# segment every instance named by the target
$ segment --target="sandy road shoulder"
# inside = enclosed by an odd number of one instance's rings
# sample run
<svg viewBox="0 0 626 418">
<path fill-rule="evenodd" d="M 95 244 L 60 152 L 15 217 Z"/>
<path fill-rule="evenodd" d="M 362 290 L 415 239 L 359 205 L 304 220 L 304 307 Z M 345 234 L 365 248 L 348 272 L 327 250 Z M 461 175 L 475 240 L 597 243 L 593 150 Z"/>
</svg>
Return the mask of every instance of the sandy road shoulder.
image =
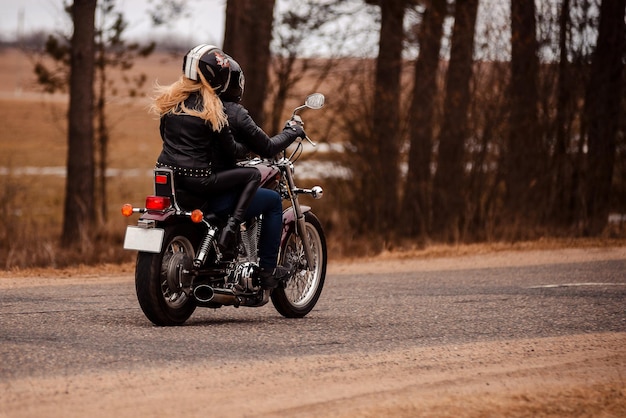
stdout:
<svg viewBox="0 0 626 418">
<path fill-rule="evenodd" d="M 405 254 L 401 253 L 384 254 L 378 257 L 329 264 L 329 273 L 366 273 L 374 271 L 380 272 L 432 271 L 469 269 L 478 268 L 527 266 L 536 265 L 594 261 L 605 260 L 626 259 L 626 247 L 597 247 L 595 248 L 573 248 L 546 250 L 514 250 L 479 252 L 476 253 L 437 257 L 412 257 L 410 253 Z"/>
<path fill-rule="evenodd" d="M 380 273 L 393 272 L 454 270 L 476 268 L 525 266 L 546 264 L 596 261 L 605 260 L 626 259 L 626 246 L 614 247 L 570 248 L 546 250 L 518 250 L 461 252 L 457 255 L 439 256 L 428 256 L 412 253 L 396 253 L 384 254 L 377 257 L 351 260 L 329 261 L 328 274 L 361 274 L 375 272 Z M 34 286 L 110 283 L 132 280 L 134 269 L 132 262 L 123 265 L 87 266 L 61 270 L 49 269 L 38 269 L 14 272 L 8 271 L 0 272 L 0 289 Z"/>
<path fill-rule="evenodd" d="M 195 364 L 192 371 L 185 364 L 123 370 L 34 380 L 26 379 L 0 385 L 3 399 L 2 406 L 14 417 L 58 417 L 89 416 L 96 418 L 114 415 L 118 417 L 152 416 L 309 417 L 331 416 L 336 417 L 504 416 L 578 416 L 581 410 L 589 417 L 602 412 L 614 417 L 626 412 L 626 392 L 623 373 L 626 366 L 626 355 L 623 349 L 626 333 L 608 333 L 568 337 L 472 343 L 453 346 L 420 347 L 383 353 L 291 357 L 262 362 L 216 364 L 209 361 Z M 170 390 L 184 381 L 184 390 Z"/>
</svg>

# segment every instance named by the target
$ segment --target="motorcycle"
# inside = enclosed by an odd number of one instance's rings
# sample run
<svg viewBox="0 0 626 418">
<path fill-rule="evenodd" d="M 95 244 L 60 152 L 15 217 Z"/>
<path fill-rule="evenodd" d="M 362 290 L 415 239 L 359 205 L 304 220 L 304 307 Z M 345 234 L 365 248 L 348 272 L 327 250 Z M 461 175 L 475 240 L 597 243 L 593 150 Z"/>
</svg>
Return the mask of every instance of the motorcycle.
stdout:
<svg viewBox="0 0 626 418">
<path fill-rule="evenodd" d="M 283 211 L 283 221 L 279 254 L 279 264 L 291 267 L 292 274 L 276 289 L 262 289 L 259 282 L 258 245 L 263 220 L 261 216 L 246 221 L 241 227 L 238 243 L 238 254 L 234 260 L 224 260 L 216 241 L 227 220 L 212 213 L 204 213 L 201 209 L 207 201 L 176 187 L 173 170 L 166 168 L 154 168 L 154 194 L 146 197 L 145 207 L 135 207 L 126 203 L 122 208 L 122 214 L 128 217 L 136 213 L 142 214 L 136 225 L 127 225 L 124 241 L 124 249 L 138 251 L 135 272 L 135 286 L 139 304 L 146 317 L 155 325 L 164 326 L 182 325 L 193 313 L 197 307 L 219 308 L 225 306 L 261 307 L 271 301 L 276 310 L 286 318 L 302 318 L 314 308 L 321 294 L 325 279 L 327 263 L 326 239 L 322 225 L 309 206 L 299 204 L 299 195 L 309 195 L 316 199 L 322 198 L 323 190 L 319 185 L 306 190 L 295 185 L 294 164 L 300 156 L 305 139 L 312 146 L 316 145 L 309 137 L 297 139 L 297 148 L 288 157 L 286 150 L 270 160 L 256 158 L 239 164 L 256 167 L 262 174 L 261 187 L 276 190 L 289 205 Z M 324 95 L 315 92 L 306 98 L 305 103 L 294 110 L 291 119 L 301 123 L 300 111 L 306 109 L 320 109 L 324 104 Z"/>
</svg>

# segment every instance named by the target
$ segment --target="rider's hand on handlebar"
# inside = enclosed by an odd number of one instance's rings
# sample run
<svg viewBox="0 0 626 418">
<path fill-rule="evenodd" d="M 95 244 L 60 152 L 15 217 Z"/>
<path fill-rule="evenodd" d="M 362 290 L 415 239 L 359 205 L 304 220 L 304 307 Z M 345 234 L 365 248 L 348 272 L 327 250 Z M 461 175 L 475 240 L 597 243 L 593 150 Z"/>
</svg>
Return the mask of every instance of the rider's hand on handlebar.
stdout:
<svg viewBox="0 0 626 418">
<path fill-rule="evenodd" d="M 304 123 L 299 115 L 295 115 L 285 123 L 285 128 L 292 128 L 296 126 L 304 127 Z"/>
<path fill-rule="evenodd" d="M 303 137 L 303 139 L 306 135 L 304 132 L 303 126 L 304 124 L 302 120 L 299 115 L 295 115 L 292 119 L 288 120 L 285 124 L 285 129 L 289 129 L 293 131 L 298 132 L 299 136 Z"/>
</svg>

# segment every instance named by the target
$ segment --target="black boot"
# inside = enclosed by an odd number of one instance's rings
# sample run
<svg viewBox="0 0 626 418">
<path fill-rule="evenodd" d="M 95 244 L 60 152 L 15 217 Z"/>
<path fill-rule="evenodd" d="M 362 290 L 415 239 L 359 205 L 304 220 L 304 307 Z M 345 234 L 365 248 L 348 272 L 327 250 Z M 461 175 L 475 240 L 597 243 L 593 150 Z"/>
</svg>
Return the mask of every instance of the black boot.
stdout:
<svg viewBox="0 0 626 418">
<path fill-rule="evenodd" d="M 273 289 L 277 287 L 281 281 L 285 280 L 291 277 L 294 273 L 290 265 L 286 266 L 287 267 L 279 266 L 270 269 L 262 268 L 260 269 L 259 278 L 261 287 L 265 289 Z"/>
<path fill-rule="evenodd" d="M 240 227 L 241 222 L 233 217 L 229 217 L 227 223 L 222 230 L 218 242 L 218 246 L 225 260 L 226 259 L 231 260 L 235 258 L 237 254 L 237 240 L 238 234 Z"/>
</svg>

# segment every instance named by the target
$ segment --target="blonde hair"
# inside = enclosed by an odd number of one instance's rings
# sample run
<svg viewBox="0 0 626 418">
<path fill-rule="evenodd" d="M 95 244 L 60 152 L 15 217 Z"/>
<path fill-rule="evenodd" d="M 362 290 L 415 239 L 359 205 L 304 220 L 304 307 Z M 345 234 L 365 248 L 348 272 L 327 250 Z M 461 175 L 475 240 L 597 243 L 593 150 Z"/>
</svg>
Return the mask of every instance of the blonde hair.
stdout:
<svg viewBox="0 0 626 418">
<path fill-rule="evenodd" d="M 194 81 L 182 76 L 175 82 L 168 86 L 162 86 L 157 83 L 155 86 L 156 95 L 151 106 L 150 111 L 161 117 L 169 113 L 177 115 L 184 114 L 198 117 L 211 124 L 214 131 L 219 131 L 229 123 L 225 114 L 222 102 L 213 89 L 206 81 L 200 72 L 201 81 Z M 184 102 L 193 92 L 200 92 L 202 99 L 202 108 L 200 109 L 187 107 Z"/>
</svg>

